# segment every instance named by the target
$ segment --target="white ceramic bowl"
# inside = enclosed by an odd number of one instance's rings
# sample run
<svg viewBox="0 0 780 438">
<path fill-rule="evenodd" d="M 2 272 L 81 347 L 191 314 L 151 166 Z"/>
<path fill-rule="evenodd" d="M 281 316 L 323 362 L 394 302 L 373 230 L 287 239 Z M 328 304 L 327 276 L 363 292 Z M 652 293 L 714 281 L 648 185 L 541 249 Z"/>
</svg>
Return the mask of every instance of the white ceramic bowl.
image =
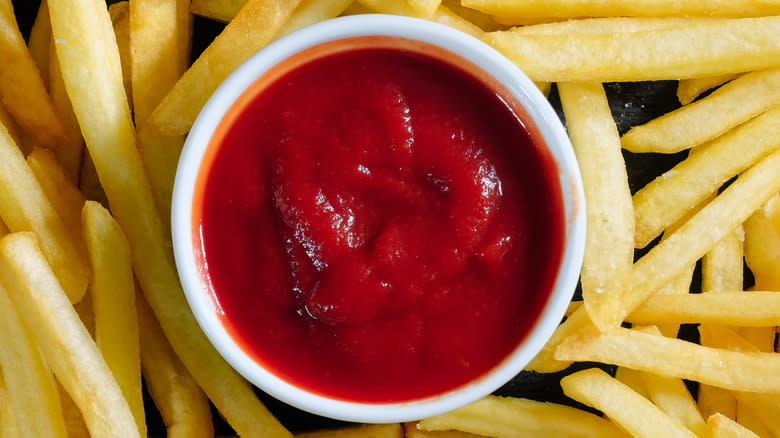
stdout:
<svg viewBox="0 0 780 438">
<path fill-rule="evenodd" d="M 187 299 L 196 318 L 207 336 L 224 358 L 241 374 L 264 391 L 289 404 L 313 413 L 342 420 L 365 422 L 394 422 L 418 419 L 458 408 L 492 392 L 511 379 L 538 353 L 561 320 L 575 288 L 581 265 L 585 236 L 585 206 L 580 174 L 569 140 L 556 114 L 540 91 L 513 63 L 479 40 L 443 25 L 411 18 L 381 15 L 361 15 L 334 19 L 305 28 L 273 43 L 253 56 L 232 73 L 211 97 L 196 120 L 187 140 L 178 166 L 172 202 L 172 233 L 177 266 Z M 524 107 L 526 114 L 519 114 L 530 131 L 536 130 L 550 150 L 557 169 L 564 204 L 565 220 L 564 252 L 553 290 L 537 322 L 525 339 L 506 359 L 485 375 L 468 384 L 429 398 L 409 402 L 385 404 L 356 403 L 332 399 L 308 392 L 275 376 L 250 358 L 231 337 L 220 322 L 208 283 L 199 274 L 204 268 L 197 265 L 193 234 L 192 202 L 199 166 L 214 131 L 223 116 L 240 95 L 272 66 L 301 51 L 330 41 L 363 36 L 386 36 L 421 41 L 441 48 L 478 66 L 487 78 L 492 77 Z"/>
</svg>

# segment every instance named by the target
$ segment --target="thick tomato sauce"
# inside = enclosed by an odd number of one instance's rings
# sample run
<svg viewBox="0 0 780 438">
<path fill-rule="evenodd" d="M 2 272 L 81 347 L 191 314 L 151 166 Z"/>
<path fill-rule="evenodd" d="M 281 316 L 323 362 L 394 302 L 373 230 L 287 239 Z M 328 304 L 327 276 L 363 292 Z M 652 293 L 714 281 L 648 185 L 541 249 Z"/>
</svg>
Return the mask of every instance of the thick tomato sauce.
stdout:
<svg viewBox="0 0 780 438">
<path fill-rule="evenodd" d="M 549 296 L 562 254 L 563 214 L 557 179 L 551 160 L 496 91 L 459 68 L 429 56 L 401 49 L 353 49 L 325 56 L 299 66 L 256 92 L 226 130 L 205 176 L 202 207 L 194 219 L 211 288 L 226 328 L 248 354 L 290 384 L 331 397 L 360 402 L 396 402 L 435 395 L 472 381 L 500 363 L 523 340 Z"/>
</svg>

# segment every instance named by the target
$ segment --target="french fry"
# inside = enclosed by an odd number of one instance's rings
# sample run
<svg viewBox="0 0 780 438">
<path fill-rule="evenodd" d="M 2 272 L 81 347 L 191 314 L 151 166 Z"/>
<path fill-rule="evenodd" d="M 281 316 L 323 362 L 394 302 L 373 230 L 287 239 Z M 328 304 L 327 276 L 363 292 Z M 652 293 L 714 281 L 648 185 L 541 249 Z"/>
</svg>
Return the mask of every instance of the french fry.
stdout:
<svg viewBox="0 0 780 438">
<path fill-rule="evenodd" d="M 42 248 L 48 260 L 71 301 L 78 302 L 84 294 L 87 286 L 88 272 L 85 254 L 79 250 L 75 236 L 71 235 L 66 227 L 44 194 L 44 192 L 24 158 L 4 128 L 0 125 L 0 216 L 11 231 L 34 231 L 38 237 Z"/>
<path fill-rule="evenodd" d="M 30 54 L 38 69 L 42 81 L 45 88 L 48 89 L 49 59 L 49 41 L 51 37 L 51 29 L 47 2 L 44 0 L 39 4 L 38 12 L 29 35 L 28 46 Z"/>
<path fill-rule="evenodd" d="M 96 341 L 99 349 L 118 384 L 129 406 L 141 436 L 147 435 L 141 386 L 141 372 L 138 322 L 135 307 L 134 282 L 129 247 L 122 231 L 107 210 L 94 201 L 89 201 L 84 204 L 82 212 L 82 232 L 88 251 L 93 273 L 91 284 L 95 322 Z"/>
<path fill-rule="evenodd" d="M 302 0 L 301 2 L 286 21 L 277 32 L 271 40 L 275 40 L 304 27 L 322 21 L 339 16 L 352 2 L 351 0 L 334 0 L 325 2 L 314 0 Z"/>
<path fill-rule="evenodd" d="M 19 125 L 32 137 L 37 145 L 52 148 L 60 147 L 65 137 L 64 129 L 55 111 L 42 79 L 18 28 L 10 0 L 0 0 L 0 58 L 3 62 L 3 67 L 0 71 L 0 99 Z"/>
<path fill-rule="evenodd" d="M 681 17 L 696 16 L 751 17 L 780 14 L 780 5 L 775 1 L 758 2 L 749 0 L 721 1 L 705 3 L 693 0 L 676 1 L 672 0 L 643 0 L 628 2 L 617 0 L 606 1 L 592 0 L 556 0 L 552 1 L 542 0 L 511 1 L 501 0 L 463 0 L 464 6 L 476 9 L 488 14 L 527 18 L 550 17 L 565 18 L 611 16 Z"/>
<path fill-rule="evenodd" d="M 700 95 L 706 91 L 719 86 L 739 76 L 738 74 L 727 74 L 723 75 L 693 79 L 684 79 L 679 81 L 677 91 L 677 96 L 679 101 L 682 105 L 686 105 L 692 102 Z"/>
<path fill-rule="evenodd" d="M 141 345 L 141 364 L 145 382 L 157 408 L 160 412 L 167 429 L 167 437 L 172 438 L 203 438 L 214 437 L 213 424 L 208 399 L 181 362 L 166 339 L 148 304 L 141 293 L 136 293 L 136 299 Z"/>
<path fill-rule="evenodd" d="M 273 1 L 269 0 L 250 0 L 182 77 L 154 111 L 151 121 L 161 133 L 169 135 L 182 135 L 188 132 L 201 109 L 216 88 L 236 67 L 269 42 L 300 2 L 300 0 Z"/>
<path fill-rule="evenodd" d="M 587 201 L 586 205 L 588 221 L 584 259 L 581 275 L 584 305 L 592 322 L 601 330 L 605 331 L 620 324 L 619 303 L 624 292 L 628 289 L 633 261 L 633 246 L 634 222 L 630 191 L 618 134 L 603 87 L 600 83 L 558 83 L 558 89 L 565 116 L 569 134 L 581 172 Z"/>
<path fill-rule="evenodd" d="M 726 24 L 719 22 L 687 27 L 628 33 L 569 35 L 524 35 L 509 31 L 487 33 L 484 38 L 486 42 L 508 57 L 534 81 L 547 82 L 580 81 L 633 81 L 690 78 L 765 69 L 780 65 L 780 48 L 776 43 L 776 36 L 780 30 L 780 16 L 729 20 Z"/>
<path fill-rule="evenodd" d="M 5 381 L 9 407 L 14 413 L 14 423 L 21 437 L 67 437 L 65 424 L 54 378 L 43 362 L 31 334 L 24 325 L 4 288 L 0 285 L 0 366 Z"/>
<path fill-rule="evenodd" d="M 178 159 L 185 140 L 184 136 L 162 136 L 147 122 L 150 114 L 186 70 L 189 57 L 189 49 L 181 40 L 190 41 L 192 32 L 192 23 L 189 18 L 188 1 L 176 0 L 155 1 L 143 0 L 133 0 L 130 6 L 129 20 L 132 85 L 137 137 L 137 145 L 152 188 L 158 210 L 166 227 L 170 222 L 170 203 Z"/>
<path fill-rule="evenodd" d="M 650 400 L 650 395 L 646 387 L 642 376 L 643 372 L 624 367 L 617 367 L 614 378 L 622 383 L 638 394 Z"/>
<path fill-rule="evenodd" d="M 442 5 L 437 8 L 433 15 L 427 17 L 420 15 L 404 0 L 355 0 L 359 3 L 375 12 L 386 14 L 408 16 L 427 19 L 431 21 L 452 27 L 477 38 L 480 38 L 485 34 L 480 28 L 464 19 Z"/>
<path fill-rule="evenodd" d="M 130 49 L 130 8 L 128 0 L 125 0 L 109 5 L 109 12 L 120 57 L 122 72 L 123 83 L 128 102 L 130 106 L 130 110 L 133 111 L 133 102 L 132 74 L 131 71 L 132 67 Z"/>
<path fill-rule="evenodd" d="M 420 429 L 429 431 L 454 429 L 475 434 L 500 437 L 525 436 L 567 437 L 573 436 L 590 437 L 620 437 L 624 436 L 616 427 L 598 416 L 567 406 L 551 403 L 539 402 L 525 399 L 506 397 L 489 396 L 450 412 L 421 420 L 418 425 Z"/>
<path fill-rule="evenodd" d="M 637 372 L 643 383 L 643 388 L 648 394 L 647 398 L 669 416 L 677 421 L 699 437 L 707 436 L 705 420 L 699 411 L 695 401 L 682 380 L 678 378 L 667 377 L 655 374 L 643 372 Z M 661 335 L 660 329 L 652 326 L 634 329 L 657 335 Z"/>
<path fill-rule="evenodd" d="M 95 344 L 80 321 L 37 245 L 35 236 L 30 232 L 9 234 L 0 241 L 0 279 L 44 358 L 81 410 L 92 437 L 112 437 L 121 436 L 131 438 L 140 436 L 129 408 L 118 386 Z"/>
<path fill-rule="evenodd" d="M 441 0 L 407 0 L 412 9 L 418 14 L 422 17 L 431 17 L 441 3 Z"/>
<path fill-rule="evenodd" d="M 146 297 L 172 346 L 190 372 L 225 418 L 242 437 L 290 435 L 259 401 L 251 388 L 219 355 L 200 329 L 187 305 L 175 267 L 168 239 L 155 206 L 154 199 L 136 147 L 133 128 L 121 81 L 118 51 L 114 43 L 108 14 L 100 0 L 49 0 L 54 40 L 72 41 L 72 44 L 57 44 L 57 50 L 67 88 L 102 185 L 109 199 L 114 216 L 126 235 L 131 248 L 134 269 Z M 255 3 L 240 20 L 236 19 L 237 26 L 249 25 L 254 13 L 268 12 Z M 103 87 L 85 88 L 82 84 L 103 83 Z"/>
<path fill-rule="evenodd" d="M 36 148 L 27 158 L 27 163 L 41 186 L 44 193 L 54 209 L 72 235 L 77 237 L 78 242 L 81 243 L 81 211 L 86 199 L 85 197 L 71 181 L 65 172 L 64 168 L 59 164 L 51 151 L 44 149 Z"/>
<path fill-rule="evenodd" d="M 704 150 L 687 158 L 634 194 L 633 201 L 636 223 L 635 245 L 639 248 L 644 247 L 666 228 L 686 214 L 729 179 L 746 169 L 780 147 L 780 140 L 769 134 L 780 128 L 780 106 L 750 121 L 706 146 Z"/>
<path fill-rule="evenodd" d="M 404 434 L 405 438 L 479 438 L 482 436 L 461 431 L 453 430 L 431 431 L 426 431 L 420 430 L 417 426 L 418 422 L 408 422 L 404 424 Z"/>
<path fill-rule="evenodd" d="M 15 144 L 19 145 L 21 150 L 20 140 L 21 138 L 19 133 L 20 129 L 9 113 L 7 111 L 1 101 L 0 104 L 0 124 L 4 125 L 10 136 Z"/>
<path fill-rule="evenodd" d="M 666 414 L 648 400 L 633 391 L 625 385 L 614 379 L 600 369 L 590 368 L 564 377 L 561 381 L 561 386 L 566 395 L 582 403 L 600 410 L 612 420 L 635 437 L 695 437 L 696 435 Z"/>
<path fill-rule="evenodd" d="M 50 37 L 49 54 L 49 89 L 52 101 L 66 131 L 66 143 L 54 151 L 55 156 L 65 169 L 69 178 L 74 184 L 79 182 L 81 166 L 84 155 L 84 142 L 78 121 L 73 111 L 72 105 L 65 86 L 58 58 L 54 39 Z"/>
<path fill-rule="evenodd" d="M 510 31 L 523 35 L 572 35 L 595 34 L 606 34 L 630 32 L 638 32 L 688 27 L 701 24 L 728 23 L 727 19 L 707 18 L 640 18 L 618 17 L 609 17 L 607 18 L 591 18 L 561 21 L 556 22 L 514 27 Z"/>
<path fill-rule="evenodd" d="M 589 332 L 598 330 L 590 319 L 584 306 L 580 306 L 562 323 L 555 330 L 542 349 L 526 367 L 525 370 L 541 373 L 551 373 L 563 370 L 573 363 L 573 361 L 565 361 L 554 358 L 556 349 L 561 342 L 569 336 L 576 333 Z"/>
<path fill-rule="evenodd" d="M 68 438 L 90 438 L 90 434 L 80 410 L 73 400 L 59 381 L 57 381 L 57 387 L 62 408 Z M 83 302 L 83 299 L 79 304 Z"/>
<path fill-rule="evenodd" d="M 780 103 L 780 69 L 772 69 L 764 71 L 749 73 L 726 84 L 705 98 L 663 115 L 643 125 L 634 127 L 621 138 L 623 148 L 636 153 L 643 152 L 674 153 L 715 139 L 748 120 L 764 112 Z M 741 102 L 736 107 L 733 102 Z"/>
<path fill-rule="evenodd" d="M 247 0 L 192 0 L 190 7 L 191 13 L 225 23 L 227 23 L 233 19 L 247 2 Z"/>
<path fill-rule="evenodd" d="M 555 358 L 559 360 L 588 361 L 597 361 L 668 376 L 692 380 L 727 389 L 780 394 L 780 375 L 774 372 L 780 368 L 780 357 L 772 353 L 742 353 L 702 346 L 686 341 L 643 333 L 623 328 L 616 328 L 607 333 L 579 335 L 573 335 L 564 340 L 556 350 Z"/>
<path fill-rule="evenodd" d="M 745 261 L 755 277 L 756 287 L 767 290 L 780 291 L 780 235 L 774 227 L 765 205 L 754 213 L 744 224 L 745 248 Z M 776 195 L 772 199 L 776 203 L 780 196 Z"/>
<path fill-rule="evenodd" d="M 625 319 L 630 322 L 643 325 L 657 323 L 696 323 L 729 325 L 743 327 L 763 327 L 780 325 L 780 294 L 774 292 L 758 291 L 750 292 L 727 292 L 700 294 L 668 295 L 657 294 L 649 298 Z"/>
<path fill-rule="evenodd" d="M 0 436 L 7 438 L 21 438 L 16 423 L 15 414 L 11 408 L 4 382 L 2 378 L 2 374 L 0 371 Z"/>
<path fill-rule="evenodd" d="M 707 426 L 712 438 L 760 438 L 759 436 L 727 417 L 719 413 L 714 413 L 707 419 Z"/>
<path fill-rule="evenodd" d="M 404 435 L 403 427 L 397 423 L 391 424 L 376 424 L 345 427 L 338 429 L 322 430 L 296 434 L 295 437 L 300 438 L 393 438 L 402 438 Z"/>
<path fill-rule="evenodd" d="M 450 10 L 454 13 L 477 26 L 482 30 L 486 32 L 490 32 L 500 30 L 504 30 L 506 27 L 498 23 L 490 16 L 474 9 L 463 6 L 459 0 L 442 0 L 441 4 Z"/>
</svg>

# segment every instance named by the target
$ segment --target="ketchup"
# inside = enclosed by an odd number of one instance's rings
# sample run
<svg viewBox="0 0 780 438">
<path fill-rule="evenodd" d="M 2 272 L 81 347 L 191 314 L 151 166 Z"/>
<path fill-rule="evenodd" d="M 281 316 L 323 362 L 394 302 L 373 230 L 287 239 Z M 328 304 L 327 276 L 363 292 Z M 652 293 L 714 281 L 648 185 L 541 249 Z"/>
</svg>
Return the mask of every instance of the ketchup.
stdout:
<svg viewBox="0 0 780 438">
<path fill-rule="evenodd" d="M 502 362 L 523 341 L 549 297 L 562 255 L 564 226 L 560 188 L 550 155 L 526 128 L 514 108 L 495 89 L 459 67 L 420 52 L 394 48 L 346 49 L 304 62 L 262 87 L 257 87 L 231 109 L 232 118 L 212 140 L 213 160 L 201 171 L 202 203 L 193 210 L 194 238 L 203 249 L 202 262 L 224 326 L 250 356 L 280 378 L 296 386 L 332 398 L 368 403 L 399 402 L 440 394 L 475 380 Z"/>
</svg>

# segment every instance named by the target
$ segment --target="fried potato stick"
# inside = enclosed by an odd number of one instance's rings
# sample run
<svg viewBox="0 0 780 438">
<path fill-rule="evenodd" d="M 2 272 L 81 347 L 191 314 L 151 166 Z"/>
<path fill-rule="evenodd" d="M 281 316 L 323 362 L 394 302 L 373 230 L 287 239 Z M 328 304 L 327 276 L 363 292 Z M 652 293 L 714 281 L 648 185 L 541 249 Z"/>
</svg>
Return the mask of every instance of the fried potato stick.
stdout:
<svg viewBox="0 0 780 438">
<path fill-rule="evenodd" d="M 229 22 L 237 15 L 240 10 L 247 2 L 247 0 L 191 0 L 190 10 L 193 14 L 201 16 L 225 23 Z"/>
<path fill-rule="evenodd" d="M 53 437 L 67 438 L 67 433 L 56 385 L 52 374 L 43 361 L 31 333 L 24 325 L 17 311 L 4 288 L 0 285 L 0 362 L 8 400 L 8 409 L 13 411 L 13 422 L 21 437 Z M 3 410 L 3 417 L 7 411 Z"/>
<path fill-rule="evenodd" d="M 0 70 L 0 99 L 5 105 L 8 111 L 25 131 L 40 146 L 56 148 L 63 144 L 65 136 L 64 129 L 58 117 L 36 66 L 18 28 L 10 0 L 0 0 L 0 58 L 4 67 Z"/>
<path fill-rule="evenodd" d="M 91 262 L 93 274 L 91 284 L 93 309 L 95 316 L 95 334 L 98 347 L 129 405 L 139 431 L 142 436 L 146 436 L 146 428 L 141 383 L 141 372 L 138 322 L 135 309 L 135 299 L 134 282 L 129 247 L 122 231 L 106 209 L 94 201 L 89 201 L 84 204 L 82 212 L 82 231 Z"/>
<path fill-rule="evenodd" d="M 92 437 L 97 438 L 121 436 L 131 438 L 140 436 L 132 415 L 119 387 L 93 341 L 82 324 L 37 245 L 35 235 L 25 232 L 8 235 L 0 240 L 0 279 L 44 358 L 81 410 Z"/>
<path fill-rule="evenodd" d="M 426 431 L 420 430 L 417 426 L 418 422 L 408 422 L 404 424 L 404 436 L 407 438 L 479 438 L 483 436 L 455 430 L 431 431 Z"/>
<path fill-rule="evenodd" d="M 59 61 L 57 56 L 54 38 L 50 38 L 49 51 L 49 91 L 56 110 L 64 126 L 66 134 L 66 143 L 54 151 L 55 156 L 65 169 L 70 180 L 75 184 L 79 182 L 81 174 L 81 166 L 84 155 L 84 142 L 79 124 L 73 111 L 71 101 L 66 89 Z"/>
<path fill-rule="evenodd" d="M 163 100 L 152 115 L 152 122 L 160 132 L 169 135 L 182 135 L 188 132 L 200 110 L 217 87 L 235 68 L 270 41 L 300 2 L 300 0 L 285 0 L 281 1 L 263 0 L 249 0 L 219 36 L 211 43 Z"/>
<path fill-rule="evenodd" d="M 56 46 L 66 84 L 97 172 L 110 202 L 113 214 L 130 243 L 134 270 L 146 296 L 172 346 L 189 370 L 229 423 L 242 437 L 265 436 L 285 437 L 290 435 L 261 403 L 250 386 L 222 359 L 200 329 L 186 302 L 178 277 L 170 248 L 170 239 L 166 237 L 135 143 L 134 131 L 121 81 L 121 71 L 117 48 L 113 40 L 109 17 L 104 5 L 98 0 L 49 0 L 54 38 L 65 42 Z M 100 82 L 102 87 L 83 87 Z"/>
<path fill-rule="evenodd" d="M 780 104 L 780 69 L 772 69 L 764 71 L 749 73 L 726 84 L 708 96 L 696 102 L 665 114 L 645 124 L 631 128 L 621 139 L 623 148 L 636 153 L 648 152 L 673 153 L 702 144 L 722 135 L 748 120 Z"/>
<path fill-rule="evenodd" d="M 739 76 L 738 74 L 725 74 L 716 76 L 692 79 L 684 79 L 679 81 L 677 91 L 677 96 L 679 101 L 682 105 L 686 105 L 692 102 L 700 95 L 706 91 L 719 86 Z"/>
<path fill-rule="evenodd" d="M 566 395 L 578 401 L 601 411 L 633 436 L 651 438 L 660 436 L 693 438 L 697 436 L 665 413 L 651 402 L 597 368 L 590 368 L 564 377 L 561 381 L 561 386 Z"/>
<path fill-rule="evenodd" d="M 49 74 L 49 42 L 51 38 L 51 28 L 48 7 L 46 0 L 40 1 L 40 3 L 28 40 L 28 46 L 30 54 L 38 69 L 44 88 L 49 89 L 49 84 L 48 76 Z"/>
<path fill-rule="evenodd" d="M 553 403 L 533 401 L 519 398 L 488 396 L 482 399 L 450 412 L 421 420 L 418 426 L 420 429 L 429 431 L 454 429 L 475 434 L 499 437 L 542 436 L 553 438 L 574 436 L 587 437 L 624 437 L 623 433 L 608 421 L 592 414 L 572 407 Z"/>
<path fill-rule="evenodd" d="M 739 292 L 730 291 L 726 292 L 699 294 L 669 295 L 656 294 L 650 297 L 625 319 L 626 321 L 642 325 L 657 323 L 696 323 L 729 325 L 741 327 L 763 327 L 780 325 L 780 294 L 772 291 L 763 291 Z"/>
<path fill-rule="evenodd" d="M 42 188 L 44 193 L 54 209 L 72 235 L 77 237 L 78 242 L 81 243 L 82 230 L 81 211 L 86 199 L 85 197 L 72 182 L 66 174 L 65 169 L 60 165 L 52 152 L 46 149 L 36 148 L 27 158 L 27 162 Z"/>
<path fill-rule="evenodd" d="M 630 190 L 618 134 L 603 87 L 600 83 L 559 83 L 558 88 L 570 137 L 582 175 L 585 192 L 588 223 L 584 258 L 581 276 L 584 304 L 592 322 L 601 330 L 605 331 L 620 324 L 620 303 L 622 296 L 629 287 L 633 259 L 634 221 Z"/>
<path fill-rule="evenodd" d="M 712 438 L 760 438 L 759 436 L 731 419 L 719 413 L 714 413 L 707 419 L 707 426 Z"/>
<path fill-rule="evenodd" d="M 630 81 L 695 78 L 771 68 L 780 65 L 780 47 L 776 43 L 776 36 L 780 31 L 780 17 L 769 17 L 738 19 L 686 27 L 627 33 L 567 35 L 525 35 L 510 31 L 487 33 L 484 38 L 486 42 L 508 57 L 534 81 L 547 82 L 580 81 Z"/>
<path fill-rule="evenodd" d="M 73 303 L 78 302 L 84 294 L 88 280 L 88 269 L 85 254 L 79 250 L 75 236 L 71 235 L 45 195 L 41 186 L 19 150 L 4 128 L 0 125 L 0 217 L 12 232 L 33 231 L 39 237 L 41 247 L 64 289 Z"/>
<path fill-rule="evenodd" d="M 392 424 L 375 424 L 346 427 L 338 429 L 315 431 L 297 434 L 294 436 L 297 438 L 400 438 L 404 437 L 404 430 L 400 423 L 394 423 Z"/>
</svg>

